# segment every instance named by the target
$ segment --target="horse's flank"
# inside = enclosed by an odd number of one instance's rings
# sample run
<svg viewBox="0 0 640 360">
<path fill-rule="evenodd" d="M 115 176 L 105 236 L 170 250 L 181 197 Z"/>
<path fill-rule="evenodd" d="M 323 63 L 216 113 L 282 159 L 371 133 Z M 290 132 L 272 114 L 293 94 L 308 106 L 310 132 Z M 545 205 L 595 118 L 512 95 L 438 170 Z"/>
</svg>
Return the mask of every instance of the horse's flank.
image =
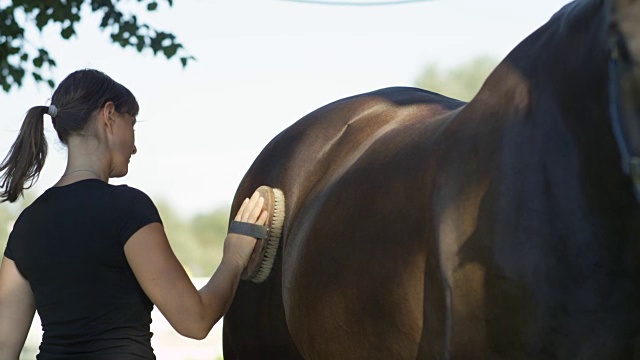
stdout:
<svg viewBox="0 0 640 360">
<path fill-rule="evenodd" d="M 426 91 L 408 88 L 389 88 L 340 100 L 309 114 L 276 137 L 257 158 L 239 188 L 232 212 L 246 195 L 261 184 L 280 187 L 288 198 L 283 242 L 272 274 L 263 285 L 242 283 L 230 312 L 225 317 L 225 358 L 371 359 L 514 358 L 608 359 L 640 357 L 637 341 L 640 330 L 638 244 L 640 236 L 640 213 L 631 191 L 631 183 L 620 167 L 620 158 L 608 119 L 607 68 L 607 43 L 610 14 L 608 1 L 584 0 L 567 6 L 521 44 L 497 67 L 474 100 L 467 104 Z"/>
</svg>

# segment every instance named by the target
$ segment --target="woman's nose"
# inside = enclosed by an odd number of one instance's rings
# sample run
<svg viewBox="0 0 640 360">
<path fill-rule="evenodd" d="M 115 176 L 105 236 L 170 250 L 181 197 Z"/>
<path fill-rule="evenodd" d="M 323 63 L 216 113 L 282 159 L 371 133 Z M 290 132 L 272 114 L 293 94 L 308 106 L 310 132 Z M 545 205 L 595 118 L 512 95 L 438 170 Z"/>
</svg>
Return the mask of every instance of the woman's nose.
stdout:
<svg viewBox="0 0 640 360">
<path fill-rule="evenodd" d="M 137 147 L 134 145 L 133 149 L 132 154 L 133 155 L 137 153 Z"/>
</svg>

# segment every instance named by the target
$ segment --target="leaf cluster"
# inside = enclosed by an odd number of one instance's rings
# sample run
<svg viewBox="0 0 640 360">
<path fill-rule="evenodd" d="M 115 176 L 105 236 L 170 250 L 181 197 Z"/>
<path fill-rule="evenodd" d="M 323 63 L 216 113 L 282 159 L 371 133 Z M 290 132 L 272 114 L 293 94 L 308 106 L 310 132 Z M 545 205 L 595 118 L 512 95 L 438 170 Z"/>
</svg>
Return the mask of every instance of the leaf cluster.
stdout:
<svg viewBox="0 0 640 360">
<path fill-rule="evenodd" d="M 54 68 L 57 64 L 44 46 L 33 45 L 29 40 L 25 30 L 30 26 L 35 26 L 40 33 L 48 26 L 55 24 L 60 27 L 60 36 L 64 39 L 69 39 L 76 34 L 76 28 L 81 19 L 82 6 L 89 6 L 92 12 L 101 14 L 102 18 L 99 26 L 101 30 L 109 32 L 112 41 L 124 48 L 133 48 L 139 52 L 149 49 L 156 55 L 160 54 L 170 59 L 179 54 L 179 59 L 183 67 L 195 58 L 186 54 L 183 46 L 172 33 L 160 30 L 139 21 L 137 15 L 124 12 L 121 0 L 15 0 L 0 8 L 0 85 L 5 92 L 22 85 L 26 75 L 30 74 L 36 82 L 44 82 L 53 88 L 55 83 L 51 76 L 45 76 L 42 70 Z M 158 7 L 158 0 L 135 0 L 146 6 L 146 11 L 156 11 Z M 169 6 L 173 6 L 173 0 L 166 0 Z"/>
</svg>

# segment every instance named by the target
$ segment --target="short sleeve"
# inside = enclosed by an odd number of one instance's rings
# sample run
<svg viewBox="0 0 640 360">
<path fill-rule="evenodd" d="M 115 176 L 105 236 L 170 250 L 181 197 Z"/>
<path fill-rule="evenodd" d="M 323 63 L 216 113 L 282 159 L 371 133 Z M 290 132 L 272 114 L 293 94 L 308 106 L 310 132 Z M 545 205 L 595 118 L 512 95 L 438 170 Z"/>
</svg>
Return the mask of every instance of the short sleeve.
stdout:
<svg viewBox="0 0 640 360">
<path fill-rule="evenodd" d="M 18 217 L 13 225 L 13 229 L 10 232 L 7 243 L 4 253 L 4 256 L 16 262 L 16 251 L 17 251 L 15 242 L 17 241 L 16 228 L 19 227 L 23 220 L 23 216 L 26 211 L 25 209 Z"/>
<path fill-rule="evenodd" d="M 12 239 L 12 235 L 10 233 L 9 238 L 4 252 L 4 256 L 14 261 L 16 261 L 15 260 L 12 248 L 12 243 L 13 243 Z"/>
<path fill-rule="evenodd" d="M 115 209 L 116 220 L 118 228 L 118 241 L 123 247 L 131 236 L 143 227 L 151 223 L 157 222 L 162 223 L 160 216 L 156 207 L 150 198 L 143 192 L 139 190 L 125 185 L 121 185 L 116 188 L 114 192 Z"/>
</svg>

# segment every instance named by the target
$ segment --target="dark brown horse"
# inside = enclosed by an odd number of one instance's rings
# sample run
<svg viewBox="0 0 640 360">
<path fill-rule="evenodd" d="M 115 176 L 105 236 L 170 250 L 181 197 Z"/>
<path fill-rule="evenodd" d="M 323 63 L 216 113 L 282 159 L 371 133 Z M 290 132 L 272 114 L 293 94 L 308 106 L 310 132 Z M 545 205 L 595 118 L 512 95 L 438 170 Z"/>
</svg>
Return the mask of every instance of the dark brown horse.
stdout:
<svg viewBox="0 0 640 360">
<path fill-rule="evenodd" d="M 640 0 L 583 0 L 569 4 L 510 53 L 488 79 L 477 96 L 468 104 L 423 90 L 408 88 L 385 89 L 336 101 L 309 114 L 278 135 L 258 157 L 240 185 L 231 213 L 235 212 L 243 198 L 263 183 L 284 190 L 287 206 L 283 238 L 272 273 L 262 285 L 243 281 L 224 321 L 224 359 L 640 359 L 640 207 L 634 196 L 640 185 Z"/>
</svg>

